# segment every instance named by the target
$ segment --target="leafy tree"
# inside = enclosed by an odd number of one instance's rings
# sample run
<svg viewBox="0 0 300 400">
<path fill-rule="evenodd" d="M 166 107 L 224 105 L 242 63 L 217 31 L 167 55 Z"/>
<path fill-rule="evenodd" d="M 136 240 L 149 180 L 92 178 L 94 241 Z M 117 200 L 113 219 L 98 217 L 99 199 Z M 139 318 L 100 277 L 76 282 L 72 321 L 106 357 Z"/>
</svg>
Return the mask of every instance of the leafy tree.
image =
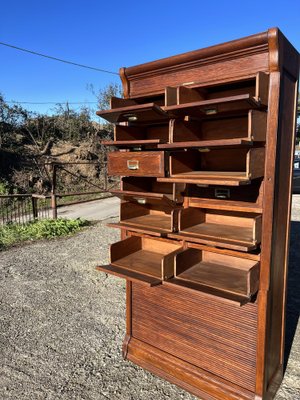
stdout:
<svg viewBox="0 0 300 400">
<path fill-rule="evenodd" d="M 94 88 L 93 84 L 88 85 L 88 89 L 93 93 L 97 100 L 98 110 L 105 110 L 110 108 L 110 101 L 112 97 L 123 97 L 123 94 L 121 85 L 117 83 L 109 83 L 107 86 L 97 91 Z M 114 125 L 101 118 L 100 117 L 101 125 L 101 129 L 99 133 L 101 139 L 112 139 L 113 135 Z"/>
</svg>

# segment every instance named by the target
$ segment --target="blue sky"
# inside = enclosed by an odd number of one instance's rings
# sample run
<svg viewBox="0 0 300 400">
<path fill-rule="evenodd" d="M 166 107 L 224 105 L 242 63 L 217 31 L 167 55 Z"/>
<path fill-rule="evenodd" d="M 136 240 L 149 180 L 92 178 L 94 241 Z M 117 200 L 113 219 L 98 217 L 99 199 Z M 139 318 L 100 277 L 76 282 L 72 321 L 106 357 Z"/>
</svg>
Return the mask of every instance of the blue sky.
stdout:
<svg viewBox="0 0 300 400">
<path fill-rule="evenodd" d="M 299 51 L 300 49 L 300 1 L 204 1 L 198 0 L 172 1 L 166 0 L 138 1 L 64 0 L 24 1 L 1 1 L 0 26 L 0 41 L 72 61 L 117 72 L 120 66 L 130 66 L 231 40 L 264 31 L 277 25 Z M 93 84 L 96 89 L 102 88 L 109 83 L 118 81 L 119 77 L 56 62 L 0 46 L 0 91 L 7 100 L 38 102 L 74 102 L 95 101 L 94 95 L 87 90 L 87 84 Z M 44 112 L 49 111 L 54 105 L 25 105 L 28 109 Z"/>
</svg>

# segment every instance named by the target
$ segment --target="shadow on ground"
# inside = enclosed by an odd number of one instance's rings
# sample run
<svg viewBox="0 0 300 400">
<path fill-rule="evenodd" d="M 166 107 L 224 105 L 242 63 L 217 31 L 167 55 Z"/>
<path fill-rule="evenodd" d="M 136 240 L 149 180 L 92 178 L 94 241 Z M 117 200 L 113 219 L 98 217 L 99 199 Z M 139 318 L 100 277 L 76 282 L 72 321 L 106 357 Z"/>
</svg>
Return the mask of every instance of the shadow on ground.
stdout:
<svg viewBox="0 0 300 400">
<path fill-rule="evenodd" d="M 287 364 L 291 350 L 299 318 L 300 308 L 300 254 L 299 250 L 300 236 L 300 222 L 296 221 L 291 221 L 291 241 L 290 245 L 289 266 L 288 280 L 287 303 L 286 326 L 285 355 L 285 363 L 284 368 L 286 369 Z"/>
</svg>

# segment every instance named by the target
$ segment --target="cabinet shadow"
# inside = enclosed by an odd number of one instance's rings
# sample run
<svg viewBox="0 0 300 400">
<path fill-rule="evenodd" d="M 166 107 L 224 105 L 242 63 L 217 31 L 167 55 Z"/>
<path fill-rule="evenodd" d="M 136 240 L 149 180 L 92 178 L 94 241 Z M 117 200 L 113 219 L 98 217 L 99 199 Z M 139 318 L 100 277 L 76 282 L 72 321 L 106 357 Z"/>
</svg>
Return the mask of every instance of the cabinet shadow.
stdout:
<svg viewBox="0 0 300 400">
<path fill-rule="evenodd" d="M 299 318 L 300 310 L 300 253 L 299 249 L 300 237 L 300 221 L 291 221 L 291 236 L 289 258 L 289 260 L 287 290 L 286 335 L 285 340 L 285 353 L 284 370 L 286 370 L 288 360 L 296 331 Z"/>
</svg>

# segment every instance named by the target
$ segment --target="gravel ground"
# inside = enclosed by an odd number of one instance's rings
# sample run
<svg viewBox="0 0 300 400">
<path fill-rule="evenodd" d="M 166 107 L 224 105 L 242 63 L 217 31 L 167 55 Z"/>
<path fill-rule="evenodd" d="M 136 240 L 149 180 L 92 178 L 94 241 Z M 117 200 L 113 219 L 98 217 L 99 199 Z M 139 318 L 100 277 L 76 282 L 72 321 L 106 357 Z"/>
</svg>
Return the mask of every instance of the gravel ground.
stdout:
<svg viewBox="0 0 300 400">
<path fill-rule="evenodd" d="M 190 400 L 194 397 L 163 380 L 122 359 L 121 348 L 125 330 L 125 281 L 95 271 L 94 267 L 99 264 L 108 262 L 108 245 L 119 240 L 119 231 L 105 227 L 105 221 L 83 231 L 73 237 L 49 241 L 38 242 L 11 249 L 1 253 L 0 266 L 0 302 L 1 306 L 0 327 L 0 400 L 13 399 L 84 399 L 88 400 L 99 399 L 146 400 L 181 399 Z M 299 252 L 300 222 L 293 222 L 292 227 L 288 307 L 287 352 L 289 359 L 283 383 L 275 399 L 296 400 L 300 398 L 300 330 L 298 322 L 300 299 L 300 256 Z M 293 219 L 300 221 L 299 209 L 300 203 L 300 196 L 296 196 L 293 211 Z"/>
</svg>

